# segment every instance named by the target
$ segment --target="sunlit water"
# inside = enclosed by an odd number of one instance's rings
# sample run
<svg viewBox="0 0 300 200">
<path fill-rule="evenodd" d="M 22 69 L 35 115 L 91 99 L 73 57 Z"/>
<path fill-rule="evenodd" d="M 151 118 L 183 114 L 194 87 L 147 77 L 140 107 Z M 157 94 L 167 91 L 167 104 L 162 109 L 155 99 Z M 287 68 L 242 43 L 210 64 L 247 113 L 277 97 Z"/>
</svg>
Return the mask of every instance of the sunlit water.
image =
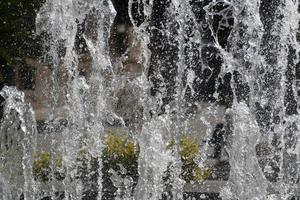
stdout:
<svg viewBox="0 0 300 200">
<path fill-rule="evenodd" d="M 224 155 L 230 165 L 230 178 L 216 180 L 221 184 L 211 191 L 223 199 L 234 200 L 295 199 L 300 198 L 299 119 L 297 100 L 296 66 L 298 62 L 299 46 L 297 39 L 299 18 L 297 1 L 292 0 L 262 1 L 257 0 L 189 1 L 172 0 L 165 3 L 151 0 L 129 1 L 129 13 L 137 1 L 143 21 L 138 22 L 133 14 L 129 14 L 135 39 L 139 43 L 138 62 L 144 68 L 132 77 L 120 72 L 120 64 L 111 52 L 110 41 L 114 27 L 114 19 L 119 15 L 110 0 L 47 0 L 37 14 L 36 23 L 37 33 L 47 35 L 45 42 L 46 54 L 42 61 L 51 66 L 51 74 L 44 92 L 49 96 L 47 104 L 49 108 L 45 121 L 47 133 L 38 134 L 35 113 L 23 92 L 11 87 L 4 87 L 1 93 L 5 100 L 4 115 L 0 131 L 0 199 L 7 200 L 23 199 L 28 200 L 50 197 L 54 199 L 121 199 L 132 200 L 187 199 L 188 185 L 201 185 L 201 181 L 186 183 L 182 175 L 183 161 L 180 157 L 180 144 L 182 135 L 189 133 L 197 138 L 201 153 L 193 160 L 199 167 L 212 166 L 215 161 L 211 158 L 211 143 L 206 141 L 212 138 L 216 123 L 223 123 L 226 129 Z M 108 182 L 103 159 L 105 146 L 104 141 L 108 127 L 116 127 L 138 144 L 137 170 L 135 175 L 128 175 L 125 166 L 119 166 L 121 173 L 113 167 L 109 170 L 110 177 Z M 76 37 L 80 24 L 84 24 L 83 37 L 92 61 L 89 76 L 84 76 L 79 72 L 80 58 L 76 44 Z M 35 157 L 42 151 L 50 152 L 50 173 L 52 178 L 45 183 L 34 177 Z M 120 109 L 115 106 L 118 92 L 125 89 L 124 106 Z M 209 199 L 208 189 L 204 183 L 196 199 Z M 174 148 L 166 147 L 174 141 Z M 64 108 L 63 117 L 58 112 Z M 62 118 L 67 123 L 61 123 Z"/>
</svg>

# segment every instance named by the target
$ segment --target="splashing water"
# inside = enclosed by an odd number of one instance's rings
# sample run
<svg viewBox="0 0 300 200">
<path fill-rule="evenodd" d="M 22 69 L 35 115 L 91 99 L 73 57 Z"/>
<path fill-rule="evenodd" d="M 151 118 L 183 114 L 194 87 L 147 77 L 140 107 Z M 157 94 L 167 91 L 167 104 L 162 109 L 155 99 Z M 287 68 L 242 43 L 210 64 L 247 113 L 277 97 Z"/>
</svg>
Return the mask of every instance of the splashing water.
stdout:
<svg viewBox="0 0 300 200">
<path fill-rule="evenodd" d="M 43 61 L 50 71 L 44 92 L 48 98 L 44 104 L 48 109 L 43 120 L 46 129 L 38 131 L 39 118 L 35 116 L 36 111 L 28 101 L 25 94 L 12 87 L 4 87 L 0 94 L 5 100 L 4 115 L 0 130 L 0 197 L 5 200 L 23 199 L 27 200 L 48 198 L 53 199 L 124 199 L 128 200 L 191 199 L 235 199 L 240 200 L 291 199 L 300 198 L 300 158 L 298 93 L 299 49 L 298 37 L 299 22 L 298 1 L 290 0 L 224 0 L 182 1 L 130 0 L 123 4 L 116 0 L 46 0 L 36 17 L 37 34 L 45 35 L 45 54 Z"/>
<path fill-rule="evenodd" d="M 30 104 L 26 103 L 24 93 L 18 91 L 16 88 L 4 87 L 1 92 L 1 96 L 5 97 L 6 103 L 4 110 L 4 118 L 1 125 L 1 162 L 1 178 L 6 182 L 0 183 L 6 186 L 2 189 L 7 189 L 7 194 L 3 194 L 3 199 L 9 199 L 9 197 L 17 198 L 16 194 L 12 191 L 23 192 L 24 199 L 35 199 L 34 195 L 36 191 L 32 173 L 33 156 L 36 149 L 36 143 L 37 135 L 36 124 L 34 114 Z"/>
</svg>

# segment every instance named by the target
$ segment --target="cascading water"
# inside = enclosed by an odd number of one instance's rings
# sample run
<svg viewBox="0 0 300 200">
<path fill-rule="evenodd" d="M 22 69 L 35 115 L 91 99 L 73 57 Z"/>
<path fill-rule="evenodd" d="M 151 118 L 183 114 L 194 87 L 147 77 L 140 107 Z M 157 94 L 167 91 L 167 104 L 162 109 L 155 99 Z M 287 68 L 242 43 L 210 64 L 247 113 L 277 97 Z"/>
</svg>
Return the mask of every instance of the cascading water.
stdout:
<svg viewBox="0 0 300 200">
<path fill-rule="evenodd" d="M 44 130 L 38 128 L 41 120 L 33 106 L 29 104 L 25 94 L 13 87 L 3 87 L 1 94 L 5 100 L 4 114 L 0 130 L 0 196 L 3 200 L 62 199 L 103 199 L 149 200 L 170 199 L 235 199 L 243 200 L 286 199 L 300 198 L 300 170 L 299 111 L 297 103 L 297 86 L 299 55 L 298 32 L 300 19 L 298 11 L 299 2 L 295 0 L 189 0 L 171 0 L 165 1 L 147 0 L 46 0 L 37 14 L 36 21 L 37 33 L 45 37 L 45 55 L 41 60 L 50 72 L 42 92 L 48 97 L 43 106 L 47 109 L 43 113 Z"/>
<path fill-rule="evenodd" d="M 32 173 L 33 156 L 36 149 L 37 132 L 35 119 L 33 111 L 30 105 L 26 103 L 24 93 L 18 91 L 14 88 L 4 87 L 0 94 L 6 99 L 6 104 L 4 110 L 4 114 L 5 116 L 2 122 L 1 129 L 1 171 L 0 175 L 4 182 L 0 184 L 6 185 L 4 186 L 1 196 L 4 200 L 15 199 L 22 193 L 24 199 L 35 199 L 34 195 L 36 191 Z"/>
</svg>

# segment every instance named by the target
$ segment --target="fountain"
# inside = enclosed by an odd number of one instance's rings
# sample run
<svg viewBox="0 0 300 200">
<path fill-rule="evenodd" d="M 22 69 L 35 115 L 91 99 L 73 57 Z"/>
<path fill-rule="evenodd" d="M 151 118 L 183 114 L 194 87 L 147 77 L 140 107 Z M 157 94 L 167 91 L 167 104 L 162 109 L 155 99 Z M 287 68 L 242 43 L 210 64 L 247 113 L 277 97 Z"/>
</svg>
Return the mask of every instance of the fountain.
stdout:
<svg viewBox="0 0 300 200">
<path fill-rule="evenodd" d="M 24 58 L 25 64 L 35 67 L 35 87 L 4 86 L 0 94 L 4 100 L 0 131 L 0 198 L 4 200 L 62 199 L 71 200 L 108 200 L 112 199 L 125 200 L 209 199 L 240 200 L 294 200 L 300 198 L 300 146 L 298 97 L 299 75 L 299 2 L 295 0 L 164 0 L 45 0 L 36 13 L 36 37 L 44 38 L 42 55 L 37 58 Z"/>
</svg>

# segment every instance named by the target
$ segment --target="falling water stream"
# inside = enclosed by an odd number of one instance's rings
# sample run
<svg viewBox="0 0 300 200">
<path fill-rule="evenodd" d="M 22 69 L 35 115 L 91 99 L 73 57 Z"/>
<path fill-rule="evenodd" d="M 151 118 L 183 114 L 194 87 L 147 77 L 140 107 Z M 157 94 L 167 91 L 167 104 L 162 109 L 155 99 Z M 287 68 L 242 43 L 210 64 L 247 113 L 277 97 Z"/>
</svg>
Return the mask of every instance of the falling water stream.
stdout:
<svg viewBox="0 0 300 200">
<path fill-rule="evenodd" d="M 297 0 L 170 0 L 166 1 L 146 0 L 128 0 L 128 23 L 119 23 L 121 12 L 115 0 L 46 0 L 36 16 L 36 33 L 44 36 L 45 54 L 40 61 L 50 68 L 43 92 L 47 97 L 45 104 L 47 111 L 44 119 L 45 129 L 39 134 L 37 115 L 23 92 L 14 87 L 4 87 L 0 94 L 5 99 L 4 112 L 0 130 L 0 199 L 6 200 L 61 199 L 100 199 L 148 200 L 171 199 L 285 200 L 300 199 L 300 122 L 298 104 L 299 44 L 297 40 L 300 19 Z M 119 131 L 123 137 L 133 142 L 134 155 L 124 151 L 132 156 L 123 165 L 119 163 L 107 167 L 107 132 Z M 183 175 L 188 161 L 198 169 L 211 168 L 209 177 L 190 181 Z M 191 160 L 184 156 L 184 138 L 192 138 L 201 151 Z M 120 54 L 114 46 L 119 36 L 126 33 L 128 46 Z M 41 171 L 49 161 L 49 171 Z M 122 141 L 114 145 L 117 150 L 122 145 Z M 191 151 L 194 144 L 188 143 L 187 148 Z M 84 64 L 84 55 L 90 61 Z M 88 69 L 82 70 L 83 65 L 88 65 Z M 78 40 L 83 40 L 84 44 L 78 44 Z M 125 143 L 129 149 L 131 143 Z M 196 176 L 193 170 L 191 176 Z"/>
</svg>

